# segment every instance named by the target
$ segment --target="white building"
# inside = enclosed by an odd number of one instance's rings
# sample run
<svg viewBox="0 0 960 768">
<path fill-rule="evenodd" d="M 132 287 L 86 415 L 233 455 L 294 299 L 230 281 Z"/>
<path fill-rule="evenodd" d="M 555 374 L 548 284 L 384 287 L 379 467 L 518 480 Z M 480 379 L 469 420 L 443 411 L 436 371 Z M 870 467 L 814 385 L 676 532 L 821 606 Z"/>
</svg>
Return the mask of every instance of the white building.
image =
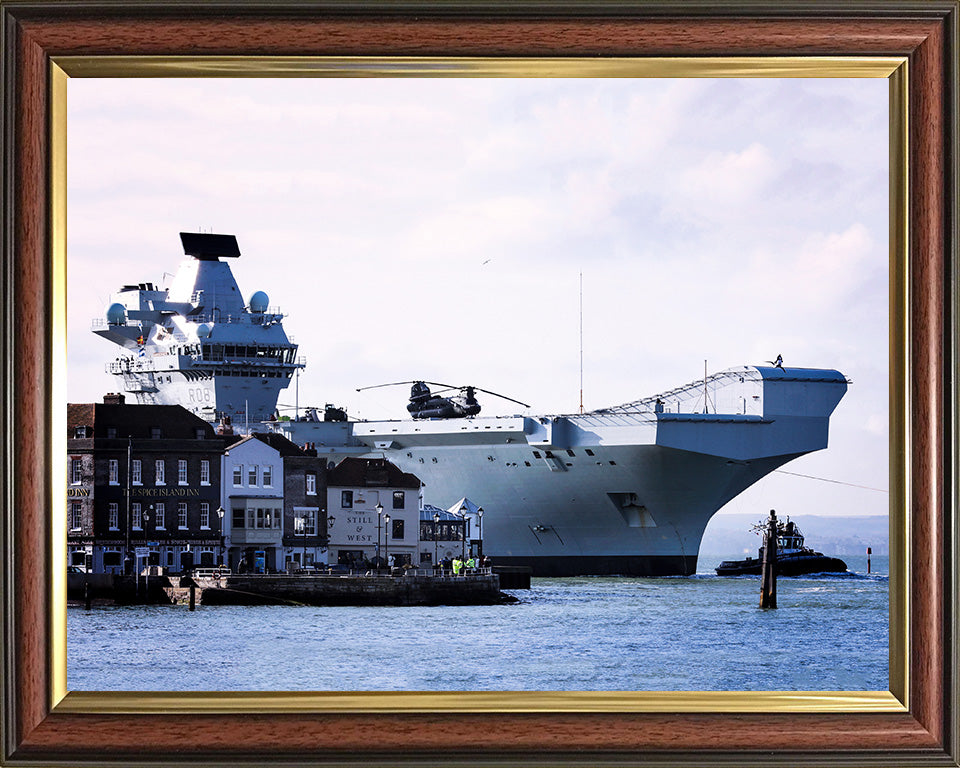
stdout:
<svg viewBox="0 0 960 768">
<path fill-rule="evenodd" d="M 386 564 L 391 561 L 397 566 L 406 564 L 419 565 L 420 510 L 421 505 L 420 482 L 416 476 L 404 472 L 384 459 L 367 459 L 348 457 L 327 473 L 328 563 L 365 568 L 378 561 Z"/>
<path fill-rule="evenodd" d="M 282 550 L 284 493 L 283 455 L 301 455 L 301 451 L 282 435 L 255 433 L 238 440 L 226 449 L 223 456 L 221 477 L 222 489 L 221 497 L 225 508 L 224 524 L 229 567 L 235 572 L 242 569 L 263 572 L 283 569 Z"/>
</svg>

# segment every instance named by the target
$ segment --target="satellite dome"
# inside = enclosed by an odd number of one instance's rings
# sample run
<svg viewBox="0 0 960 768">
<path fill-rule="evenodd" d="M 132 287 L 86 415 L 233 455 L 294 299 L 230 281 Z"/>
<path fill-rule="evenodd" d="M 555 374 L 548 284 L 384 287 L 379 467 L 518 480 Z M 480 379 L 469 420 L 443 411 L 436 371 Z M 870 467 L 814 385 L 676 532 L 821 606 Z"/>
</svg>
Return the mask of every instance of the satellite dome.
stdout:
<svg viewBox="0 0 960 768">
<path fill-rule="evenodd" d="M 112 303 L 106 310 L 106 316 L 108 324 L 117 325 L 123 325 L 126 321 L 126 308 L 122 303 L 116 302 L 118 303 Z"/>
<path fill-rule="evenodd" d="M 198 338 L 208 338 L 213 330 L 213 323 L 202 323 L 198 325 L 196 331 Z"/>
<path fill-rule="evenodd" d="M 264 291 L 257 291 L 250 297 L 249 306 L 251 312 L 262 313 L 266 311 L 269 305 L 269 297 Z"/>
</svg>

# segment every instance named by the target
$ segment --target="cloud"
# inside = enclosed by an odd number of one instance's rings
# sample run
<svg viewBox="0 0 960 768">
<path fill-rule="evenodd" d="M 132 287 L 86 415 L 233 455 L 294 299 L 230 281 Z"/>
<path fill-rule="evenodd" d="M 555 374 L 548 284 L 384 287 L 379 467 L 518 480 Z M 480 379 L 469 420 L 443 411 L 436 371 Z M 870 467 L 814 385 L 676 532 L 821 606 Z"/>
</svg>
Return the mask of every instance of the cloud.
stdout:
<svg viewBox="0 0 960 768">
<path fill-rule="evenodd" d="M 572 411 L 579 405 L 579 273 L 583 273 L 584 378 L 588 408 L 614 404 L 696 379 L 706 358 L 712 370 L 784 356 L 790 364 L 837 366 L 857 381 L 838 411 L 831 432 L 850 455 L 871 456 L 886 403 L 887 290 L 886 93 L 883 81 L 745 80 L 331 79 L 307 80 L 72 80 L 69 85 L 68 243 L 71 400 L 91 401 L 117 386 L 101 371 L 112 350 L 88 330 L 112 290 L 127 282 L 159 281 L 181 261 L 178 231 L 202 228 L 237 234 L 243 255 L 232 266 L 242 292 L 263 289 L 289 316 L 284 324 L 310 362 L 300 382 L 300 403 L 338 402 L 370 416 L 401 415 L 406 392 L 355 393 L 356 386 L 417 377 L 477 385 L 535 403 L 539 411 Z M 489 402 L 484 409 L 511 413 L 515 406 Z M 885 477 L 886 463 L 878 458 L 874 480 Z"/>
</svg>

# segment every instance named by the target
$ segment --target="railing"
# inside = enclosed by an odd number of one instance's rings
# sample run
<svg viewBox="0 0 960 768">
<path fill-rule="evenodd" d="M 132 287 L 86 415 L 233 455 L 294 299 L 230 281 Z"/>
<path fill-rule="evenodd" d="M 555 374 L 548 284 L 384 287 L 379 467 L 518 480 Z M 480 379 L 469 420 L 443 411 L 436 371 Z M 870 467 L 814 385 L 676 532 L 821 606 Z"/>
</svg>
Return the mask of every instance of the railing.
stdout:
<svg viewBox="0 0 960 768">
<path fill-rule="evenodd" d="M 192 577 L 201 579 L 225 577 L 231 575 L 231 570 L 227 567 L 204 567 L 202 568 L 197 568 L 192 571 Z"/>
<path fill-rule="evenodd" d="M 442 571 L 431 568 L 411 568 L 395 567 L 391 570 L 386 568 L 380 569 L 338 569 L 334 567 L 302 570 L 289 574 L 282 571 L 268 574 L 250 573 L 236 573 L 237 576 L 261 579 L 275 579 L 304 576 L 337 577 L 394 578 L 408 576 L 430 577 L 450 579 L 460 579 L 492 575 L 492 568 L 475 568 L 468 571 L 464 570 L 455 576 L 451 570 Z M 215 578 L 218 570 L 223 577 L 233 575 L 229 568 L 205 568 L 193 570 L 194 578 Z"/>
</svg>

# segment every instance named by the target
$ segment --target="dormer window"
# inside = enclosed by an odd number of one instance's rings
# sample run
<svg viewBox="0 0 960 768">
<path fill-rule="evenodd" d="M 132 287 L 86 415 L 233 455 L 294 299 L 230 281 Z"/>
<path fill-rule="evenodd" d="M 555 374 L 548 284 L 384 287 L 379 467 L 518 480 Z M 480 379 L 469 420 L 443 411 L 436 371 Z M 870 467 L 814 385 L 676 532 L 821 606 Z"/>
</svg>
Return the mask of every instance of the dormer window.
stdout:
<svg viewBox="0 0 960 768">
<path fill-rule="evenodd" d="M 74 435 L 73 435 L 75 439 L 84 439 L 88 437 L 89 427 L 85 426 L 78 426 L 74 428 Z"/>
</svg>

